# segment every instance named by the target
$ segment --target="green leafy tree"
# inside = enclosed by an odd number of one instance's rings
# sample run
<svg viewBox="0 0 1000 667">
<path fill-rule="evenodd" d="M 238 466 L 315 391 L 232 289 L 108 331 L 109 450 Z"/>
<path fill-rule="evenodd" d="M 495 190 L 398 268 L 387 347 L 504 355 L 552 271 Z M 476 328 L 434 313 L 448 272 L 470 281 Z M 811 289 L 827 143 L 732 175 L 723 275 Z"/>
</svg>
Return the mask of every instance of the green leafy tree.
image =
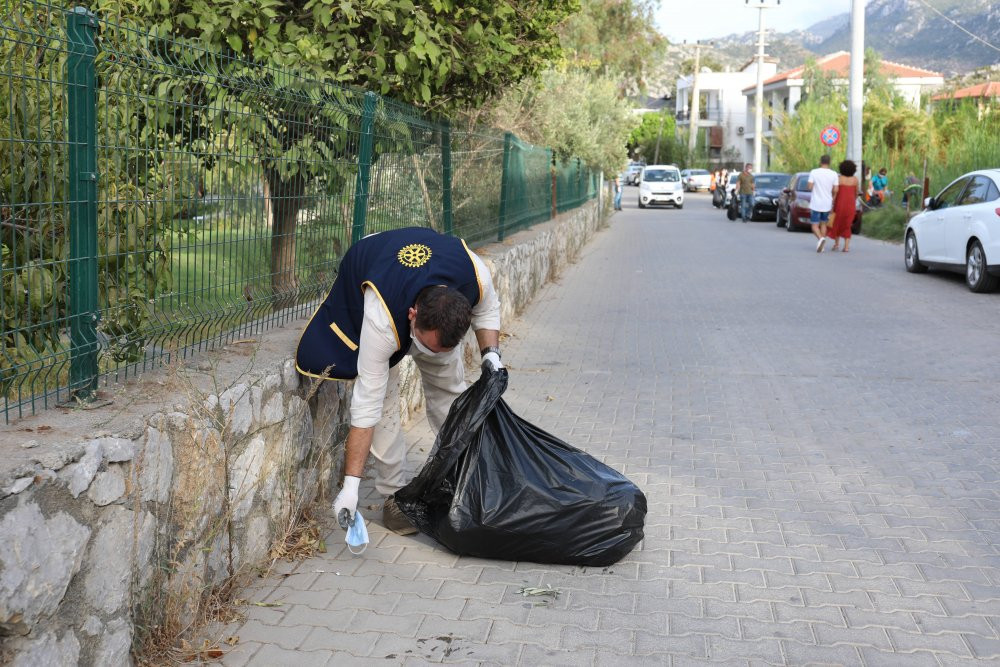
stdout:
<svg viewBox="0 0 1000 667">
<path fill-rule="evenodd" d="M 143 0 L 101 0 L 100 10 L 119 13 L 150 26 L 162 39 L 171 61 L 182 65 L 180 71 L 164 72 L 157 94 L 191 101 L 194 109 L 177 135 L 206 141 L 226 127 L 260 162 L 271 221 L 271 287 L 280 307 L 294 301 L 298 284 L 295 269 L 297 220 L 312 188 L 333 196 L 347 197 L 356 174 L 356 152 L 361 103 L 352 91 L 358 87 L 376 91 L 389 98 L 440 113 L 478 106 L 508 86 L 537 73 L 561 54 L 556 26 L 578 6 L 575 0 L 502 2 L 439 0 L 420 4 L 405 0 Z M 427 128 L 399 120 L 408 112 L 380 100 L 374 160 L 384 154 L 411 155 L 430 140 Z M 234 111 L 236 105 L 263 111 L 266 121 Z M 198 52 L 170 40 L 195 38 L 205 50 Z"/>
<path fill-rule="evenodd" d="M 545 72 L 536 80 L 517 87 L 502 98 L 492 110 L 489 122 L 516 134 L 521 138 L 534 144 L 551 148 L 558 159 L 578 157 L 593 168 L 612 174 L 616 173 L 623 167 L 626 157 L 626 143 L 630 128 L 631 115 L 628 103 L 619 96 L 616 80 L 577 70 L 568 71 L 552 69 Z"/>
<path fill-rule="evenodd" d="M 0 23 L 21 38 L 0 40 L 0 60 L 8 65 L 8 94 L 0 96 L 0 135 L 6 138 L 7 155 L 0 162 L 0 288 L 1 292 L 0 385 L 14 373 L 25 373 L 34 363 L 59 357 L 68 345 L 63 328 L 69 313 L 68 277 L 69 229 L 66 175 L 69 168 L 66 144 L 66 101 L 62 91 L 68 49 L 61 38 L 66 17 L 55 8 L 29 3 L 5 3 L 0 11 Z M 141 158 L 119 154 L 102 160 L 98 191 L 98 304 L 103 314 L 98 326 L 113 359 L 120 362 L 137 361 L 144 352 L 143 328 L 150 321 L 150 298 L 170 285 L 170 210 L 150 203 L 166 200 L 173 170 L 162 167 L 169 146 L 142 104 L 124 105 L 102 91 L 96 108 L 102 143 L 120 147 L 141 142 L 148 149 Z M 106 86 L 139 97 L 135 81 L 104 62 L 96 64 Z M 29 394 L 43 386 L 22 388 Z"/>
<path fill-rule="evenodd" d="M 440 0 L 417 4 L 411 0 L 175 0 L 101 0 L 102 9 L 122 11 L 130 17 L 151 21 L 163 36 L 196 38 L 208 48 L 225 48 L 256 63 L 281 68 L 293 68 L 302 75 L 376 91 L 394 99 L 430 109 L 445 111 L 478 106 L 508 85 L 535 74 L 561 55 L 556 26 L 578 8 L 578 0 L 554 0 L 542 3 L 523 0 L 505 2 Z"/>
<path fill-rule="evenodd" d="M 659 0 L 582 0 L 579 11 L 571 16 L 559 29 L 561 40 L 567 62 L 572 67 L 594 72 L 617 81 L 622 95 L 629 94 L 645 90 L 647 76 L 664 54 L 667 42 L 656 28 L 654 16 L 659 4 Z"/>
<path fill-rule="evenodd" d="M 699 59 L 699 68 L 703 70 L 706 68 L 714 72 L 719 72 L 723 71 L 724 67 L 722 63 L 709 53 L 703 53 Z M 695 58 L 691 57 L 683 60 L 680 66 L 680 73 L 683 75 L 689 75 L 694 72 Z"/>
<path fill-rule="evenodd" d="M 665 111 L 658 113 L 646 113 L 642 115 L 641 123 L 631 131 L 628 142 L 629 151 L 633 158 L 641 159 L 649 163 L 657 162 L 661 164 L 668 163 L 680 164 L 684 159 L 687 151 L 686 143 L 676 137 L 676 125 L 674 117 Z"/>
</svg>

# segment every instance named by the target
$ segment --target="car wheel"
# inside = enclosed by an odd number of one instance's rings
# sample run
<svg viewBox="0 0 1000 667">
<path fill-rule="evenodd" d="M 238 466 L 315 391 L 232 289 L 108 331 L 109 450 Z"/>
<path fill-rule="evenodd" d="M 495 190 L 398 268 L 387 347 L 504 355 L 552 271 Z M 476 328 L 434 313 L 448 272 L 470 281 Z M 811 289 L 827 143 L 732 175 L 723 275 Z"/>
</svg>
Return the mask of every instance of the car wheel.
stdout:
<svg viewBox="0 0 1000 667">
<path fill-rule="evenodd" d="M 780 228 L 785 226 L 785 222 L 782 216 L 782 212 L 780 208 L 778 208 L 776 214 L 776 226 Z"/>
<path fill-rule="evenodd" d="M 786 220 L 786 231 L 791 233 L 792 232 L 796 231 L 791 216 L 789 216 Z"/>
<path fill-rule="evenodd" d="M 966 281 L 970 290 L 978 293 L 989 292 L 996 289 L 1000 280 L 995 276 L 990 275 L 987 271 L 986 257 L 981 244 L 978 240 L 974 240 L 967 251 L 966 274 Z"/>
<path fill-rule="evenodd" d="M 683 209 L 683 204 L 680 204 L 676 205 L 677 210 L 678 209 Z"/>
<path fill-rule="evenodd" d="M 647 208 L 645 207 L 647 206 L 640 201 L 638 203 L 638 208 L 643 209 Z"/>
<path fill-rule="evenodd" d="M 927 266 L 920 262 L 917 242 L 914 231 L 908 231 L 905 241 L 904 256 L 906 270 L 911 273 L 923 273 L 927 271 Z"/>
</svg>

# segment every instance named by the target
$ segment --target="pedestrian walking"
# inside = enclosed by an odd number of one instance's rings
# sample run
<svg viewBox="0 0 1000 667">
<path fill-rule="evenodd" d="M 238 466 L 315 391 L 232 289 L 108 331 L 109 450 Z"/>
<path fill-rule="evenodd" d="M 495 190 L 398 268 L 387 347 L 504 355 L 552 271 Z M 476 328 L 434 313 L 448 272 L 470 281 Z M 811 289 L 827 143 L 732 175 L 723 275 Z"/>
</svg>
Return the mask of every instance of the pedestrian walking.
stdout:
<svg viewBox="0 0 1000 667">
<path fill-rule="evenodd" d="M 409 354 L 420 371 L 429 423 L 435 431 L 439 430 L 453 401 L 466 389 L 461 341 L 472 325 L 484 362 L 496 369 L 503 368 L 499 349 L 500 303 L 487 266 L 459 239 L 424 228 L 412 227 L 373 234 L 358 241 L 344 255 L 331 290 L 305 327 L 296 351 L 296 368 L 309 378 L 355 380 L 350 409 L 350 426 L 345 447 L 344 484 L 333 505 L 337 518 L 346 509 L 352 522 L 357 509 L 359 485 L 369 454 L 374 457 L 376 491 L 387 497 L 383 507 L 383 525 L 397 534 L 406 535 L 417 531 L 390 496 L 407 483 L 405 467 L 406 447 L 400 428 L 398 363 Z"/>
<path fill-rule="evenodd" d="M 739 174 L 738 188 L 738 192 L 740 200 L 740 214 L 744 223 L 748 222 L 752 215 L 753 199 L 755 188 L 754 178 L 752 172 L 752 163 L 746 163 L 743 171 Z"/>
<path fill-rule="evenodd" d="M 830 228 L 829 236 L 833 239 L 832 251 L 838 251 L 840 240 L 843 239 L 843 245 L 842 252 L 848 252 L 852 233 L 852 226 L 857 209 L 858 180 L 855 175 L 857 171 L 857 164 L 850 160 L 844 160 L 838 166 L 839 175 L 837 184 L 834 189 L 833 222 Z"/>
<path fill-rule="evenodd" d="M 620 176 L 615 176 L 614 183 L 614 195 L 613 206 L 614 210 L 622 210 L 622 206 L 621 204 L 623 192 L 622 180 Z"/>
<path fill-rule="evenodd" d="M 885 202 L 890 194 L 888 187 L 887 169 L 883 166 L 879 171 L 877 175 L 872 178 L 872 192 L 873 204 L 879 206 Z"/>
<path fill-rule="evenodd" d="M 811 170 L 808 177 L 807 188 L 811 191 L 810 206 L 810 218 L 812 233 L 817 237 L 816 252 L 822 254 L 826 240 L 827 225 L 832 208 L 834 191 L 837 186 L 838 176 L 830 167 L 830 156 L 825 154 L 820 159 L 820 167 Z"/>
</svg>

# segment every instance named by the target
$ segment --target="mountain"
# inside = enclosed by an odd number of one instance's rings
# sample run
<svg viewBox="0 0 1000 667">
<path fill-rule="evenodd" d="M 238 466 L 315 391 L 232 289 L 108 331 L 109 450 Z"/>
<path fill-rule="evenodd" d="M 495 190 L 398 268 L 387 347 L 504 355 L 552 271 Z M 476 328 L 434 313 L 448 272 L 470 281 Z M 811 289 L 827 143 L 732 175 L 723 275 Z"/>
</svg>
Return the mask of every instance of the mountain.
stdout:
<svg viewBox="0 0 1000 667">
<path fill-rule="evenodd" d="M 879 51 L 883 58 L 941 72 L 948 76 L 966 72 L 1000 62 L 1000 52 L 974 39 L 954 24 L 956 23 L 982 39 L 1000 48 L 1000 4 L 990 0 L 872 0 L 867 3 L 865 22 L 865 43 Z M 816 45 L 809 44 L 808 48 L 820 55 L 850 48 L 850 26 L 848 21 Z"/>
<path fill-rule="evenodd" d="M 883 59 L 937 71 L 948 77 L 964 74 L 1000 63 L 1000 52 L 976 40 L 951 23 L 948 19 L 1000 49 L 1000 3 L 995 0 L 869 0 L 866 5 L 865 44 L 879 52 Z M 850 49 L 850 14 L 842 13 L 819 22 L 803 30 L 767 33 L 766 54 L 777 58 L 779 71 L 797 67 L 811 57 Z M 714 39 L 715 49 L 705 52 L 728 69 L 737 69 L 756 55 L 757 31 L 741 32 Z M 658 89 L 672 89 L 674 72 L 669 67 L 651 77 L 650 92 L 654 95 Z M 691 57 L 682 47 L 671 45 L 668 60 L 677 56 Z"/>
<path fill-rule="evenodd" d="M 829 38 L 840 29 L 846 26 L 849 27 L 850 17 L 850 13 L 844 13 L 829 18 L 814 24 L 808 27 L 805 32 L 822 41 Z"/>
</svg>

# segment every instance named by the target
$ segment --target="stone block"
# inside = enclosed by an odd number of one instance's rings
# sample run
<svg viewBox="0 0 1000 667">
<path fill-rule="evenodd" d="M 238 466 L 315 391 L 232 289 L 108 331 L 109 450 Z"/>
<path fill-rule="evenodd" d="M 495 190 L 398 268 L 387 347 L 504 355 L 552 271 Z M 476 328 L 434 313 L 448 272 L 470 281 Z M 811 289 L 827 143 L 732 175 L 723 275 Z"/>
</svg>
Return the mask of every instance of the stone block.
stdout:
<svg viewBox="0 0 1000 667">
<path fill-rule="evenodd" d="M 4 647 L 13 653 L 12 667 L 76 667 L 79 663 L 80 644 L 72 631 L 67 631 L 60 640 L 55 633 L 47 632 L 36 638 L 18 638 Z"/>
<path fill-rule="evenodd" d="M 34 477 L 28 476 L 30 477 L 23 477 L 15 480 L 9 490 L 9 494 L 17 494 L 28 488 L 34 482 Z"/>
<path fill-rule="evenodd" d="M 169 499 L 174 465 L 173 449 L 170 441 L 164 432 L 151 426 L 147 429 L 145 442 L 138 464 L 138 479 L 142 500 L 160 503 L 165 503 Z"/>
<path fill-rule="evenodd" d="M 4 536 L 0 543 L 0 634 L 27 634 L 38 620 L 54 613 L 64 596 L 72 578 L 79 571 L 91 530 L 61 511 L 47 520 L 36 503 L 30 502 L 22 504 L 4 516 L 0 523 L 0 535 Z"/>
<path fill-rule="evenodd" d="M 99 506 L 105 506 L 119 500 L 124 494 L 126 489 L 125 479 L 120 466 L 112 465 L 104 472 L 98 474 L 88 491 L 88 496 L 93 503 Z"/>
<path fill-rule="evenodd" d="M 78 462 L 67 466 L 59 475 L 67 482 L 71 494 L 76 498 L 90 486 L 103 460 L 103 450 L 100 440 L 85 443 L 85 452 Z"/>
<path fill-rule="evenodd" d="M 133 574 L 146 572 L 152 552 L 155 520 L 148 512 L 138 515 L 131 510 L 116 505 L 106 511 L 106 520 L 98 531 L 87 554 L 88 571 L 84 580 L 84 588 L 88 603 L 91 607 L 112 615 L 120 612 L 128 601 Z"/>
<path fill-rule="evenodd" d="M 222 412 L 222 416 L 228 433 L 233 436 L 241 436 L 248 433 L 253 421 L 253 412 L 251 400 L 251 392 L 249 386 L 243 382 L 231 387 L 219 396 L 219 406 Z"/>
<path fill-rule="evenodd" d="M 118 463 L 131 461 L 135 454 L 135 443 L 131 440 L 123 438 L 110 437 L 99 439 L 102 446 L 105 460 L 111 463 Z"/>
<path fill-rule="evenodd" d="M 288 359 L 282 364 L 281 377 L 281 389 L 285 392 L 293 392 L 299 389 L 300 383 L 300 375 L 295 367 L 295 363 L 293 359 Z"/>
<path fill-rule="evenodd" d="M 108 623 L 97 649 L 94 660 L 94 665 L 128 665 L 130 661 L 129 653 L 132 641 L 132 627 L 130 623 L 121 618 L 116 618 Z"/>
<path fill-rule="evenodd" d="M 253 436 L 245 448 L 237 457 L 233 464 L 229 477 L 229 495 L 234 519 L 239 521 L 245 518 L 252 507 L 262 475 L 266 473 L 266 467 L 274 463 L 267 460 L 267 444 L 263 435 L 259 433 Z"/>
</svg>

